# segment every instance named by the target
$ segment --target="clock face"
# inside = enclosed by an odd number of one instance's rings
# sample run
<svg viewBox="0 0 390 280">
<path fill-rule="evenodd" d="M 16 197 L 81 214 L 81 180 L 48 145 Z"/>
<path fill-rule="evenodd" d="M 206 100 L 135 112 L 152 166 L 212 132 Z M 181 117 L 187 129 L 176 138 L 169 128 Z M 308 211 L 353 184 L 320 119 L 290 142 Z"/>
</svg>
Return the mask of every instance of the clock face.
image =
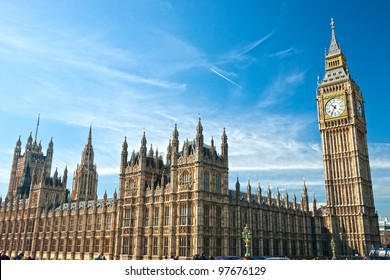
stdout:
<svg viewBox="0 0 390 280">
<path fill-rule="evenodd" d="M 331 117 L 335 117 L 339 116 L 343 113 L 345 109 L 345 106 L 344 101 L 338 98 L 333 98 L 326 103 L 325 107 L 325 111 L 327 115 Z"/>
<path fill-rule="evenodd" d="M 357 113 L 359 117 L 363 117 L 363 109 L 362 104 L 360 100 L 356 100 L 356 105 Z"/>
</svg>

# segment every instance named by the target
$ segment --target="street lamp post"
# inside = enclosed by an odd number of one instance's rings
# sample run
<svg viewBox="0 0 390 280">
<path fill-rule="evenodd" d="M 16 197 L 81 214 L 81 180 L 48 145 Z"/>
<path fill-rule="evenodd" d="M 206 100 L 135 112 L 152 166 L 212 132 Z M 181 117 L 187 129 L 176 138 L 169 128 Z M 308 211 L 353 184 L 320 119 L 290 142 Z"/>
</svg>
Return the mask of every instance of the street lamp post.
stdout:
<svg viewBox="0 0 390 280">
<path fill-rule="evenodd" d="M 331 242 L 330 246 L 331 244 L 332 256 L 332 260 L 336 260 L 337 259 L 336 256 L 336 245 L 334 241 L 334 239 L 332 236 Z"/>
<path fill-rule="evenodd" d="M 252 238 L 250 229 L 246 223 L 246 225 L 242 232 L 242 238 L 245 243 L 245 257 L 249 257 L 250 256 L 249 249 L 249 244 Z"/>
</svg>

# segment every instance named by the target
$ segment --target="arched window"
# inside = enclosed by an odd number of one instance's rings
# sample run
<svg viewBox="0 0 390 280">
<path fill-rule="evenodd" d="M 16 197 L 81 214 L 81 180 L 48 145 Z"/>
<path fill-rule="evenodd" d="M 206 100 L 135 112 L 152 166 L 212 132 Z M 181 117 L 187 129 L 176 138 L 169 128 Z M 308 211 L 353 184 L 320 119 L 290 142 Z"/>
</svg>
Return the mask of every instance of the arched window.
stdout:
<svg viewBox="0 0 390 280">
<path fill-rule="evenodd" d="M 187 184 L 190 183 L 190 175 L 188 171 L 184 171 L 183 174 L 183 184 Z"/>
<path fill-rule="evenodd" d="M 204 191 L 208 192 L 209 190 L 209 174 L 210 173 L 206 172 L 204 174 Z"/>
<path fill-rule="evenodd" d="M 135 186 L 134 180 L 130 179 L 128 183 L 128 189 L 131 191 L 133 191 Z"/>
<path fill-rule="evenodd" d="M 216 175 L 216 193 L 221 193 L 221 177 L 218 173 L 218 175 Z"/>
</svg>

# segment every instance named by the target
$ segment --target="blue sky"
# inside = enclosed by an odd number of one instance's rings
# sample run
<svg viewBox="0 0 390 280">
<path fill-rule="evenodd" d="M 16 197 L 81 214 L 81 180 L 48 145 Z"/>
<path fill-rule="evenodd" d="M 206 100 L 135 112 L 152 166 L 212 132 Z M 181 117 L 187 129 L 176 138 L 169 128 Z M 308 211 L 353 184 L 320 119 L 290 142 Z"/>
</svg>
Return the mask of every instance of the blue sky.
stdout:
<svg viewBox="0 0 390 280">
<path fill-rule="evenodd" d="M 34 134 L 38 113 L 41 117 L 38 136 L 45 150 L 52 135 L 54 143 L 54 165 L 61 173 L 67 164 L 72 176 L 87 139 L 89 125 L 93 125 L 93 142 L 99 177 L 99 197 L 107 190 L 110 196 L 118 185 L 119 162 L 122 141 L 127 137 L 130 150 L 138 150 L 143 131 L 153 148 L 164 154 L 175 123 L 177 123 L 181 141 L 194 138 L 199 113 L 202 119 L 206 144 L 213 137 L 218 147 L 224 126 L 228 135 L 230 174 L 230 188 L 234 186 L 238 174 L 243 191 L 249 178 L 253 187 L 260 183 L 265 189 L 269 183 L 272 190 L 299 194 L 305 177 L 310 196 L 315 195 L 320 202 L 325 200 L 321 146 L 315 97 L 317 78 L 324 76 L 324 50 L 329 47 L 331 35 L 330 18 L 334 17 L 336 36 L 347 59 L 351 75 L 357 81 L 364 95 L 372 176 L 376 206 L 380 216 L 390 216 L 390 126 L 388 122 L 388 67 L 390 63 L 389 40 L 390 21 L 387 14 L 390 9 L 388 1 L 234 1 L 159 1 L 155 0 L 133 1 L 0 1 L 0 130 L 0 193 L 4 196 L 7 190 L 13 150 L 20 134 L 23 147 L 31 130 Z"/>
</svg>

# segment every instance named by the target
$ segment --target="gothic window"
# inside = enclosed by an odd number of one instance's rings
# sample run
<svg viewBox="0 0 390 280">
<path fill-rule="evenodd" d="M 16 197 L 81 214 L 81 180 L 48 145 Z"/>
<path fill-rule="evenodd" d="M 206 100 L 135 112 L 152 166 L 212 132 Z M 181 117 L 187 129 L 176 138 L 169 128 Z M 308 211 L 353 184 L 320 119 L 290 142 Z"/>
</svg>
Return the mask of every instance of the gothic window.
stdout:
<svg viewBox="0 0 390 280">
<path fill-rule="evenodd" d="M 46 224 L 46 232 L 50 232 L 51 230 L 51 225 L 52 219 L 47 219 Z"/>
<path fill-rule="evenodd" d="M 132 255 L 133 253 L 133 238 L 131 235 L 129 238 L 129 255 Z"/>
<path fill-rule="evenodd" d="M 72 251 L 73 240 L 72 239 L 68 239 L 67 247 L 67 251 L 69 252 L 73 252 Z"/>
<path fill-rule="evenodd" d="M 27 239 L 26 241 L 25 248 L 26 251 L 31 251 L 31 243 L 32 243 L 31 239 Z"/>
<path fill-rule="evenodd" d="M 287 248 L 288 248 L 287 245 L 287 240 L 283 239 L 282 244 L 283 242 L 282 250 L 283 250 L 282 254 L 285 256 L 288 255 Z"/>
<path fill-rule="evenodd" d="M 169 226 L 170 224 L 170 208 L 171 207 L 167 206 L 165 208 L 165 213 L 164 226 Z"/>
<path fill-rule="evenodd" d="M 15 232 L 18 233 L 20 232 L 20 226 L 21 222 L 19 221 L 17 221 L 16 224 Z"/>
<path fill-rule="evenodd" d="M 210 173 L 206 172 L 204 174 L 204 191 L 207 192 L 209 191 L 209 174 Z"/>
<path fill-rule="evenodd" d="M 124 227 L 129 227 L 130 225 L 130 209 L 125 209 L 124 222 Z"/>
<path fill-rule="evenodd" d="M 11 250 L 13 250 L 13 251 L 17 249 L 17 241 L 15 240 L 9 239 L 8 241 L 10 245 L 11 243 Z"/>
<path fill-rule="evenodd" d="M 105 238 L 104 241 L 104 252 L 109 253 L 109 248 L 110 242 L 109 238 Z"/>
<path fill-rule="evenodd" d="M 163 246 L 163 254 L 164 256 L 168 256 L 168 237 L 164 237 Z"/>
<path fill-rule="evenodd" d="M 187 218 L 187 225 L 191 225 L 192 224 L 191 220 L 192 222 L 192 209 L 191 204 L 188 205 Z"/>
<path fill-rule="evenodd" d="M 230 226 L 233 228 L 237 227 L 236 226 L 236 214 L 235 210 L 232 210 L 231 213 Z"/>
<path fill-rule="evenodd" d="M 78 224 L 78 231 L 83 231 L 83 227 L 84 229 L 83 224 L 83 217 L 81 217 L 83 216 L 79 217 Z"/>
<path fill-rule="evenodd" d="M 53 239 L 52 242 L 51 247 L 52 251 L 57 251 L 57 239 Z"/>
<path fill-rule="evenodd" d="M 88 253 L 90 250 L 90 239 L 85 239 L 85 253 Z"/>
<path fill-rule="evenodd" d="M 187 215 L 187 209 L 186 205 L 181 205 L 180 212 L 180 225 L 186 225 Z"/>
<path fill-rule="evenodd" d="M 180 236 L 179 245 L 180 245 L 179 252 L 180 256 L 189 256 L 190 252 L 190 237 L 182 236 Z"/>
<path fill-rule="evenodd" d="M 159 224 L 159 208 L 157 207 L 155 207 L 154 212 L 154 226 L 158 226 Z"/>
<path fill-rule="evenodd" d="M 42 239 L 39 239 L 37 240 L 36 251 L 41 251 L 42 247 Z"/>
<path fill-rule="evenodd" d="M 107 231 L 111 229 L 111 214 L 107 214 L 106 219 L 105 230 L 107 230 Z"/>
<path fill-rule="evenodd" d="M 144 237 L 144 244 L 143 251 L 143 255 L 148 255 L 148 237 Z"/>
<path fill-rule="evenodd" d="M 243 222 L 244 227 L 246 224 L 248 224 L 248 214 L 246 213 L 244 213 Z"/>
<path fill-rule="evenodd" d="M 158 255 L 158 237 L 153 237 L 153 255 Z"/>
<path fill-rule="evenodd" d="M 131 210 L 131 215 L 130 226 L 133 227 L 134 227 L 135 213 L 134 207 L 132 207 Z"/>
<path fill-rule="evenodd" d="M 209 255 L 210 244 L 210 240 L 209 237 L 204 237 L 203 240 L 203 252 L 207 255 Z"/>
<path fill-rule="evenodd" d="M 280 255 L 279 250 L 279 239 L 273 239 L 273 246 L 274 252 L 272 253 L 276 256 Z"/>
<path fill-rule="evenodd" d="M 70 222 L 69 231 L 74 231 L 74 217 L 70 217 Z"/>
<path fill-rule="evenodd" d="M 217 228 L 221 228 L 222 226 L 222 211 L 221 207 L 216 207 L 216 226 Z"/>
<path fill-rule="evenodd" d="M 268 217 L 265 213 L 263 216 L 263 231 L 268 231 Z"/>
<path fill-rule="evenodd" d="M 189 184 L 190 182 L 190 175 L 188 171 L 184 171 L 183 174 L 183 184 Z"/>
<path fill-rule="evenodd" d="M 209 226 L 209 220 L 210 216 L 209 215 L 210 209 L 208 205 L 205 205 L 204 208 L 204 226 Z"/>
<path fill-rule="evenodd" d="M 60 239 L 59 244 L 59 252 L 65 251 L 64 250 L 64 246 L 65 240 L 64 239 Z"/>
<path fill-rule="evenodd" d="M 32 232 L 34 228 L 34 220 L 30 219 L 29 218 L 28 223 L 27 232 Z"/>
<path fill-rule="evenodd" d="M 145 211 L 145 226 L 149 226 L 149 208 L 146 208 Z"/>
<path fill-rule="evenodd" d="M 216 177 L 216 193 L 221 193 L 221 176 L 218 174 Z"/>
<path fill-rule="evenodd" d="M 101 225 L 102 221 L 101 216 L 100 214 L 97 215 L 96 230 L 101 230 Z"/>
<path fill-rule="evenodd" d="M 76 242 L 76 252 L 81 252 L 81 239 L 77 239 Z"/>
<path fill-rule="evenodd" d="M 135 186 L 134 180 L 131 179 L 128 184 L 129 191 L 133 191 Z"/>
<path fill-rule="evenodd" d="M 123 245 L 122 254 L 127 255 L 129 254 L 129 237 L 127 236 L 123 238 Z"/>
<path fill-rule="evenodd" d="M 40 219 L 39 224 L 38 230 L 39 232 L 43 232 L 44 226 L 44 220 L 42 219 Z"/>
<path fill-rule="evenodd" d="M 100 239 L 95 239 L 94 253 L 95 252 L 99 252 L 100 250 Z"/>
<path fill-rule="evenodd" d="M 216 240 L 216 254 L 217 256 L 221 256 L 222 254 L 222 239 L 221 237 L 217 237 Z"/>
<path fill-rule="evenodd" d="M 92 230 L 92 218 L 93 217 L 89 216 L 87 218 L 87 230 L 90 231 Z"/>
<path fill-rule="evenodd" d="M 60 220 L 56 219 L 54 225 L 54 232 L 58 232 L 59 228 L 59 221 Z"/>
<path fill-rule="evenodd" d="M 257 229 L 258 228 L 259 218 L 257 213 L 255 213 L 253 219 L 254 220 L 253 229 Z"/>
<path fill-rule="evenodd" d="M 230 245 L 229 243 L 230 250 L 232 253 L 232 255 L 237 255 L 237 239 L 233 237 L 234 238 L 230 238 Z"/>
</svg>

